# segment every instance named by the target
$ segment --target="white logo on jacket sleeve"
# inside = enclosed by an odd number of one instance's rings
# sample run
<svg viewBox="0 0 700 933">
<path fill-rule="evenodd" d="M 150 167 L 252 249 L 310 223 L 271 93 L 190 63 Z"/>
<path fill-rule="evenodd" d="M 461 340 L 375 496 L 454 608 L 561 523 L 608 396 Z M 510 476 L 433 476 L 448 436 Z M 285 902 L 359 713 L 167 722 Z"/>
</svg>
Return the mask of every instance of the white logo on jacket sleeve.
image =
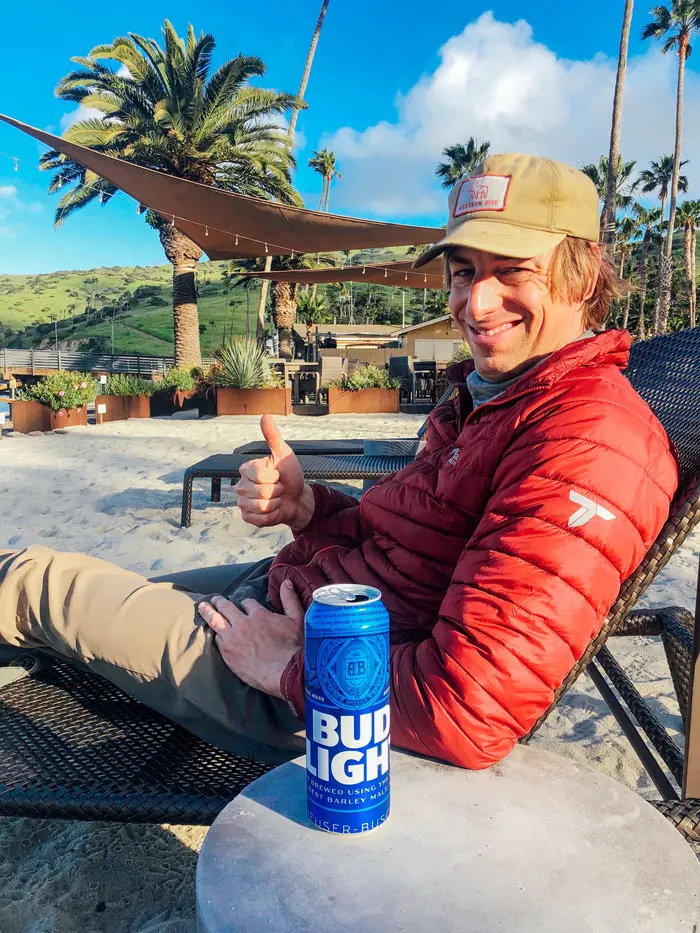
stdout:
<svg viewBox="0 0 700 933">
<path fill-rule="evenodd" d="M 568 521 L 568 527 L 580 527 L 586 524 L 593 518 L 597 516 L 607 521 L 613 520 L 617 517 L 608 510 L 594 501 L 581 494 L 571 490 L 569 496 L 570 500 L 580 506 L 570 517 Z"/>
</svg>

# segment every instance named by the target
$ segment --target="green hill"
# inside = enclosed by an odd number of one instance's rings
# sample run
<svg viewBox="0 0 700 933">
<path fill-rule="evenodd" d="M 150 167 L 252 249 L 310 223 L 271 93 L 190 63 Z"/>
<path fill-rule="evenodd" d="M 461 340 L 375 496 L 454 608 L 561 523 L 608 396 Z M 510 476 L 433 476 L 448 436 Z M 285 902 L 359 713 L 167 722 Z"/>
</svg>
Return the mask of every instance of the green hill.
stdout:
<svg viewBox="0 0 700 933">
<path fill-rule="evenodd" d="M 0 275 L 0 347 L 29 348 L 54 347 L 57 332 L 59 345 L 65 349 L 92 348 L 111 349 L 114 324 L 114 352 L 167 356 L 173 354 L 172 266 L 165 264 L 160 266 L 113 267 L 79 271 L 64 271 L 41 275 Z M 202 352 L 207 355 L 227 337 L 245 334 L 247 316 L 251 333 L 255 332 L 260 287 L 230 289 L 228 295 L 222 274 L 228 265 L 224 262 L 204 262 L 197 267 L 197 288 Z M 380 312 L 397 315 L 400 303 L 397 290 L 378 286 L 353 285 L 358 297 L 357 309 L 366 308 L 356 319 L 373 318 Z M 370 250 L 354 253 L 351 262 L 380 262 L 403 257 L 404 248 L 395 250 Z M 329 305 L 333 305 L 338 289 L 321 287 Z M 417 289 L 411 296 L 410 308 L 420 307 L 422 291 Z"/>
<path fill-rule="evenodd" d="M 19 347 L 54 346 L 56 331 L 61 346 L 84 346 L 89 341 L 111 348 L 112 322 L 113 317 L 115 352 L 172 355 L 172 266 L 165 264 L 151 267 L 114 267 L 80 271 L 69 271 L 40 275 L 0 275 L 0 345 Z M 205 353 L 221 343 L 225 323 L 227 335 L 246 333 L 246 292 L 239 288 L 229 292 L 230 306 L 227 313 L 226 289 L 222 276 L 227 263 L 203 263 L 198 270 L 197 283 L 202 349 Z M 259 288 L 252 288 L 250 296 L 250 314 L 254 330 Z"/>
</svg>

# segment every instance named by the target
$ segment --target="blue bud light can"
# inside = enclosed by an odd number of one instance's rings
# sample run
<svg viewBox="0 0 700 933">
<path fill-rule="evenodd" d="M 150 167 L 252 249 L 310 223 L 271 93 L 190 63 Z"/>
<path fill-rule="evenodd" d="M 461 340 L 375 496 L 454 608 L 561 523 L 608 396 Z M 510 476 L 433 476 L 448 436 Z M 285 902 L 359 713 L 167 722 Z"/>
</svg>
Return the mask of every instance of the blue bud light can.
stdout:
<svg viewBox="0 0 700 933">
<path fill-rule="evenodd" d="M 343 834 L 362 833 L 376 828 L 387 820 L 390 804 L 389 775 L 389 617 L 377 588 L 357 584 L 328 585 L 316 590 L 305 618 L 305 662 L 307 785 L 308 812 L 313 823 L 323 830 Z"/>
</svg>

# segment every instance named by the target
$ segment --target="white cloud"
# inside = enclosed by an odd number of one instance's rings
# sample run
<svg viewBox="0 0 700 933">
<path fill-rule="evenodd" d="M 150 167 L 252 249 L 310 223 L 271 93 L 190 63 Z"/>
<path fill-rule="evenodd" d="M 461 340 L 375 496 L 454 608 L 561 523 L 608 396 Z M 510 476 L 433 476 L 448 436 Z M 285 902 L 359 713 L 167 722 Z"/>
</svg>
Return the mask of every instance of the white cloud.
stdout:
<svg viewBox="0 0 700 933">
<path fill-rule="evenodd" d="M 86 107 L 81 104 L 78 108 L 62 116 L 60 120 L 60 126 L 62 131 L 64 131 L 74 124 L 84 120 L 97 119 L 102 119 L 104 115 L 99 109 L 92 107 Z"/>
<path fill-rule="evenodd" d="M 382 121 L 361 131 L 347 126 L 318 141 L 335 152 L 344 179 L 334 190 L 335 208 L 389 217 L 445 214 L 446 198 L 433 172 L 445 147 L 472 137 L 491 140 L 491 152 L 523 151 L 553 157 L 578 166 L 596 160 L 608 149 L 616 62 L 601 55 L 587 61 L 568 61 L 534 39 L 528 22 L 499 23 L 491 13 L 485 13 L 440 48 L 440 62 L 433 73 L 423 75 L 405 96 L 396 96 L 397 120 Z M 629 62 L 625 92 L 621 146 L 624 159 L 636 159 L 640 167 L 674 149 L 676 58 L 662 55 L 657 45 Z M 687 71 L 684 126 L 684 157 L 692 160 L 686 171 L 692 186 L 695 177 L 699 191 L 700 169 L 700 75 Z"/>
<path fill-rule="evenodd" d="M 16 235 L 13 229 L 2 223 L 12 216 L 13 221 L 19 218 L 22 212 L 38 213 L 43 211 L 43 206 L 38 202 L 26 203 L 20 199 L 17 186 L 13 185 L 0 185 L 0 236 L 5 237 L 13 237 Z"/>
</svg>

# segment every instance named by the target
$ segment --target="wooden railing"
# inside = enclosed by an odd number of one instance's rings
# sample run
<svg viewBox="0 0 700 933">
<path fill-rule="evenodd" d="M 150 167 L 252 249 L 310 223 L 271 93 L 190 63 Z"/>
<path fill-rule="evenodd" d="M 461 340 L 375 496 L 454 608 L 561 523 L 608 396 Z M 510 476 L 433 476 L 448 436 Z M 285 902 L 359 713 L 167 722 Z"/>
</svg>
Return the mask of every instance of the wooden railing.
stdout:
<svg viewBox="0 0 700 933">
<path fill-rule="evenodd" d="M 24 350 L 0 348 L 0 373 L 21 373 L 30 375 L 48 370 L 66 370 L 107 373 L 126 373 L 144 376 L 160 373 L 174 367 L 174 357 L 145 356 L 140 354 L 128 355 L 116 355 L 94 352 L 80 352 L 57 350 Z M 209 365 L 213 360 L 203 359 L 203 365 Z"/>
</svg>

